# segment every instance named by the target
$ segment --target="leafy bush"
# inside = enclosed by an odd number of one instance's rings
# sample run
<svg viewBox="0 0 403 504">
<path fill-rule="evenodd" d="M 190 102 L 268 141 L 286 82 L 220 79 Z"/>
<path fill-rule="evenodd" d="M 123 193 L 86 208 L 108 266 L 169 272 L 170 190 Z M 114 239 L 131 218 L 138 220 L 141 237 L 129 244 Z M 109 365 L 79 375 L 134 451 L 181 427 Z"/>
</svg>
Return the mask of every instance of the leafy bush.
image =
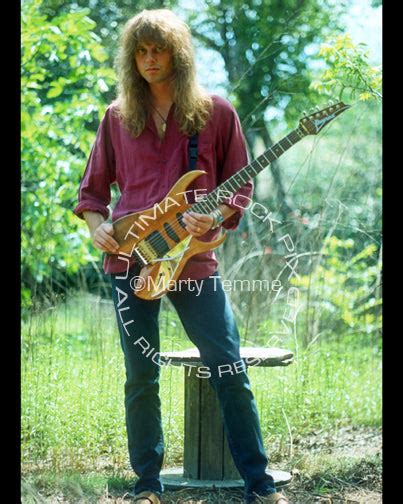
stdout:
<svg viewBox="0 0 403 504">
<path fill-rule="evenodd" d="M 335 93 L 335 86 L 342 96 L 344 89 L 350 89 L 352 98 L 358 93 L 359 100 L 382 99 L 381 91 L 382 81 L 381 73 L 382 71 L 380 66 L 374 67 L 368 63 L 368 58 L 369 54 L 364 43 L 354 44 L 349 34 L 345 34 L 329 38 L 321 47 L 318 55 L 324 59 L 328 66 L 321 76 L 311 84 L 311 88 L 320 92 Z"/>
<path fill-rule="evenodd" d="M 301 314 L 305 319 L 310 341 L 319 334 L 328 335 L 362 334 L 371 335 L 379 333 L 382 321 L 381 312 L 380 281 L 381 261 L 378 257 L 378 250 L 376 244 L 369 244 L 360 252 L 350 257 L 348 253 L 354 246 L 354 239 L 339 240 L 336 236 L 331 236 L 325 242 L 317 267 L 312 269 L 312 273 L 292 279 L 292 283 L 305 289 L 306 298 L 305 306 L 301 307 Z"/>
<path fill-rule="evenodd" d="M 89 9 L 84 9 L 65 13 L 50 20 L 41 13 L 42 0 L 26 0 L 22 5 L 22 164 L 22 252 L 23 306 L 31 305 L 32 290 L 37 284 L 52 283 L 54 272 L 58 270 L 73 273 L 82 265 L 96 260 L 85 246 L 86 230 L 71 211 L 76 203 L 78 187 L 95 134 L 96 126 L 105 108 L 104 94 L 114 82 L 113 71 L 101 66 L 107 57 L 98 37 L 92 30 L 96 24 L 87 16 Z"/>
</svg>

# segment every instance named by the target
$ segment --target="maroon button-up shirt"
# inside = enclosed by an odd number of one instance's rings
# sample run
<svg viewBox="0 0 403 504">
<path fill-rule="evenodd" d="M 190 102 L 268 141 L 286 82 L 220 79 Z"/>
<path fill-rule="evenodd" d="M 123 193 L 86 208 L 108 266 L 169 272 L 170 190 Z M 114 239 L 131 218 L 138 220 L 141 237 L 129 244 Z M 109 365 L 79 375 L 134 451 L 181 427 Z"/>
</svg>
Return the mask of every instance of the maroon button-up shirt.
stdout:
<svg viewBox="0 0 403 504">
<path fill-rule="evenodd" d="M 96 137 L 79 190 L 78 204 L 73 211 L 78 217 L 83 218 L 82 211 L 100 212 L 106 220 L 109 216 L 108 206 L 111 201 L 111 184 L 116 183 L 120 191 L 120 197 L 112 213 L 112 221 L 131 213 L 143 211 L 164 199 L 172 186 L 187 170 L 189 165 L 188 154 L 189 137 L 179 131 L 179 126 L 174 117 L 174 103 L 168 114 L 165 136 L 161 141 L 158 135 L 154 121 L 150 116 L 144 130 L 139 137 L 133 138 L 114 112 L 113 104 L 109 106 L 99 126 Z M 197 178 L 187 189 L 197 190 L 198 195 L 207 194 L 248 163 L 245 141 L 238 116 L 232 105 L 218 96 L 212 96 L 214 105 L 210 119 L 199 135 L 197 169 L 205 170 L 206 174 Z M 201 279 L 209 276 L 217 269 L 218 263 L 213 250 L 193 256 L 184 267 L 179 279 Z M 128 264 L 116 255 L 104 255 L 104 270 L 106 274 L 120 273 L 126 270 Z M 244 211 L 240 206 L 229 201 L 228 205 L 238 211 L 222 224 L 225 229 L 236 229 Z M 237 199 L 243 201 L 252 196 L 253 184 L 251 180 L 236 193 L 246 197 Z M 200 238 L 204 241 L 210 241 L 219 235 L 219 229 L 208 232 Z"/>
</svg>

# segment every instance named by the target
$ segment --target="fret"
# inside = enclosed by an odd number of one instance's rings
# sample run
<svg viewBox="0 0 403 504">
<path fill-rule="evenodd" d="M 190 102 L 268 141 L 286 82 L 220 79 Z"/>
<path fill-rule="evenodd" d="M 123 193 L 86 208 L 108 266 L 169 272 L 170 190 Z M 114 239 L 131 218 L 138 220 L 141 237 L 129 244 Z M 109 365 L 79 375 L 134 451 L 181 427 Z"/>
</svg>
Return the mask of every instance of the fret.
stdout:
<svg viewBox="0 0 403 504">
<path fill-rule="evenodd" d="M 280 153 L 280 156 L 276 156 L 278 155 L 274 152 L 273 147 L 270 147 L 270 153 L 273 157 L 272 161 L 274 161 L 280 157 L 281 155 Z"/>
<path fill-rule="evenodd" d="M 251 172 L 251 167 L 252 166 L 248 165 L 242 170 L 244 177 L 244 185 L 250 181 L 250 179 L 254 177 L 255 175 L 255 174 Z"/>
<path fill-rule="evenodd" d="M 281 147 L 283 150 L 284 153 L 289 147 L 289 145 L 284 145 L 283 143 L 285 139 L 285 138 L 281 140 L 278 143 Z"/>
<path fill-rule="evenodd" d="M 255 172 L 256 169 L 256 174 L 259 173 L 262 167 L 262 165 L 255 159 L 250 165 Z M 256 166 L 257 165 L 259 166 Z"/>
<path fill-rule="evenodd" d="M 212 193 L 209 194 L 213 197 L 211 199 L 212 201 L 211 202 L 215 208 L 224 201 L 225 197 L 220 193 L 224 190 L 223 189 L 225 190 L 225 183 L 224 183 L 219 186 L 220 191 L 219 192 L 216 188 Z"/>
<path fill-rule="evenodd" d="M 241 187 L 241 185 L 237 179 L 237 174 L 235 174 L 231 176 L 230 179 L 227 180 L 231 181 L 229 183 L 232 187 L 235 186 L 235 189 L 232 189 L 236 191 Z"/>
<path fill-rule="evenodd" d="M 269 164 L 269 161 L 262 155 L 260 155 L 256 160 L 257 162 L 260 166 L 259 171 L 260 171 L 264 168 Z"/>
<path fill-rule="evenodd" d="M 289 137 L 291 135 L 287 135 L 283 140 L 287 140 L 289 142 L 290 146 L 290 147 L 294 145 L 295 144 L 291 141 Z"/>
<path fill-rule="evenodd" d="M 236 182 L 239 186 L 239 187 L 243 187 L 241 186 L 246 183 L 242 176 L 242 169 L 241 171 L 235 174 L 234 177 L 234 178 Z"/>
<path fill-rule="evenodd" d="M 248 172 L 252 177 L 256 176 L 259 172 L 261 170 L 259 170 L 255 167 L 251 165 L 250 164 L 247 168 Z"/>
<path fill-rule="evenodd" d="M 277 156 L 275 152 L 274 152 L 272 148 L 270 148 L 269 151 L 269 156 L 270 162 L 275 161 L 280 156 Z"/>
<path fill-rule="evenodd" d="M 280 151 L 280 152 L 277 157 L 280 157 L 283 152 L 284 154 L 284 150 L 281 146 L 279 141 L 274 147 L 271 148 L 274 150 L 276 149 Z"/>
<path fill-rule="evenodd" d="M 211 194 L 209 194 L 208 197 L 204 198 L 195 204 L 193 206 L 194 210 L 200 213 L 204 213 L 207 207 L 208 212 L 209 210 L 209 205 L 211 204 L 209 200 Z"/>
<path fill-rule="evenodd" d="M 211 192 L 204 201 L 206 205 L 208 212 L 209 213 L 217 208 L 220 203 L 222 203 L 225 198 L 225 196 L 217 196 L 222 193 L 220 192 L 226 191 L 225 185 L 227 181 L 226 181 Z"/>
<path fill-rule="evenodd" d="M 209 212 L 215 209 L 215 206 L 213 201 L 211 201 L 208 197 L 204 202 L 206 207 L 207 207 L 208 212 Z"/>
<path fill-rule="evenodd" d="M 239 171 L 236 175 L 236 177 L 238 177 L 241 181 L 241 185 L 239 186 L 243 186 L 242 185 L 247 183 L 247 180 L 244 179 L 242 175 L 243 175 L 243 170 Z"/>
<path fill-rule="evenodd" d="M 237 189 L 233 187 L 231 183 L 231 179 L 232 177 L 228 179 L 225 182 L 225 184 L 229 185 L 230 189 L 231 187 L 232 192 L 236 192 Z"/>
<path fill-rule="evenodd" d="M 264 158 L 267 164 L 271 163 L 269 162 L 271 161 L 267 158 L 266 153 L 268 151 L 264 152 L 263 155 L 262 153 L 260 157 Z"/>
</svg>

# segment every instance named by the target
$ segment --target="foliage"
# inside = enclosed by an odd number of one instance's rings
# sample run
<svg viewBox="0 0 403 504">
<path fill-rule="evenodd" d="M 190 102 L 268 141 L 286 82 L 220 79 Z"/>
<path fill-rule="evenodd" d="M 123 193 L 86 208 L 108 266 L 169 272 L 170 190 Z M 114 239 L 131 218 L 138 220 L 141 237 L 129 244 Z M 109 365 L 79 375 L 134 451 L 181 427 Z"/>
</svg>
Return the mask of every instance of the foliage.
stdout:
<svg viewBox="0 0 403 504">
<path fill-rule="evenodd" d="M 340 16 L 345 8 L 343 5 L 313 0 L 267 0 L 260 2 L 245 2 L 241 0 L 229 3 L 223 0 L 213 2 L 207 2 L 206 12 L 189 12 L 189 19 L 195 35 L 205 46 L 218 52 L 223 58 L 229 81 L 228 90 L 243 122 L 244 128 L 252 137 L 259 132 L 264 114 L 269 106 L 280 112 L 285 110 L 285 119 L 292 122 L 308 104 L 313 105 L 317 99 L 317 93 L 310 91 L 310 55 L 312 44 L 316 44 L 330 34 L 341 29 L 339 22 Z"/>
<path fill-rule="evenodd" d="M 217 52 L 222 56 L 228 76 L 228 95 L 238 111 L 253 158 L 257 155 L 256 148 L 261 142 L 267 147 L 273 144 L 272 135 L 275 124 L 279 121 L 293 127 L 302 110 L 318 103 L 318 93 L 310 87 L 311 78 L 310 57 L 313 48 L 328 35 L 341 30 L 340 17 L 345 9 L 345 4 L 314 0 L 265 0 L 261 2 L 246 2 L 239 0 L 229 3 L 225 0 L 219 0 L 214 2 L 208 2 L 205 12 L 190 12 L 189 19 L 195 35 L 206 47 Z M 283 219 L 288 219 L 296 211 L 295 204 L 286 192 L 279 167 L 283 160 L 270 163 L 272 181 L 268 201 L 277 207 Z M 266 120 L 270 112 L 271 120 Z"/>
<path fill-rule="evenodd" d="M 371 66 L 368 62 L 369 53 L 364 43 L 354 44 L 349 34 L 345 34 L 330 38 L 323 44 L 322 44 L 318 55 L 322 57 L 329 67 L 311 84 L 312 89 L 333 95 L 338 92 L 341 100 L 344 90 L 350 90 L 350 96 L 354 98 L 358 92 L 358 100 L 382 99 L 381 88 L 382 85 L 381 66 Z"/>
<path fill-rule="evenodd" d="M 70 2 L 30 0 L 23 3 L 23 110 L 22 153 L 23 157 L 22 204 L 23 228 L 23 302 L 28 307 L 37 284 L 55 288 L 62 276 L 100 267 L 100 252 L 86 249 L 89 242 L 86 228 L 72 213 L 79 184 L 99 120 L 113 93 L 113 73 L 110 69 L 111 49 L 105 41 L 117 34 L 116 23 L 121 23 L 129 6 L 126 1 L 103 7 L 93 2 L 89 11 Z M 336 29 L 338 9 L 332 11 L 326 3 L 319 7 L 314 0 L 297 3 L 290 0 L 285 4 L 267 0 L 259 8 L 254 4 L 207 2 L 207 10 L 189 15 L 193 32 L 205 46 L 218 51 L 223 56 L 233 88 L 232 97 L 241 115 L 246 113 L 246 124 L 255 129 L 269 103 L 278 110 L 286 108 L 286 117 L 294 117 L 303 100 L 317 96 L 306 93 L 311 77 L 307 49 L 322 39 L 325 34 Z M 360 105 L 367 108 L 364 114 L 356 107 L 331 125 L 331 134 L 320 135 L 321 149 L 313 149 L 307 138 L 287 154 L 289 168 L 281 175 L 293 200 L 299 203 L 297 225 L 290 231 L 300 250 L 317 250 L 328 230 L 331 217 L 327 202 L 339 200 L 350 207 L 346 222 L 341 222 L 337 232 L 341 239 L 354 238 L 354 250 L 367 247 L 369 231 L 379 241 L 380 198 L 379 103 L 371 101 Z M 248 253 L 274 246 L 275 238 L 265 229 L 252 230 L 251 215 L 242 221 L 252 237 L 240 248 L 240 235 L 233 236 L 227 241 L 222 264 L 232 264 Z M 249 262 L 248 278 L 269 278 L 273 272 L 271 265 L 259 260 Z M 258 182 L 265 191 L 254 193 L 271 211 L 277 209 L 269 196 L 271 181 L 267 183 L 263 172 Z M 242 320 L 249 319 L 250 300 L 241 299 L 236 292 L 233 296 Z M 339 52 L 355 58 L 347 38 L 339 37 Z M 254 308 L 262 315 L 268 304 L 263 292 L 260 304 L 253 298 Z M 347 151 L 343 149 L 347 131 L 351 132 Z M 336 60 L 329 57 L 329 65 L 336 68 Z M 99 26 L 88 18 L 89 13 L 97 19 Z M 365 116 L 357 129 L 357 120 Z M 251 106 L 258 108 L 250 115 Z M 304 167 L 302 159 L 309 159 Z"/>
<path fill-rule="evenodd" d="M 88 9 L 75 10 L 50 19 L 41 13 L 42 0 L 26 0 L 22 6 L 22 126 L 22 269 L 24 286 L 23 301 L 29 305 L 33 286 L 46 280 L 52 280 L 52 272 L 59 270 L 75 273 L 83 264 L 96 260 L 85 245 L 86 232 L 72 212 L 76 200 L 77 190 L 94 137 L 94 124 L 98 123 L 105 107 L 103 95 L 114 82 L 112 70 L 102 67 L 106 54 L 93 30 L 96 24 L 88 17 Z"/>
<path fill-rule="evenodd" d="M 113 2 L 106 2 L 102 0 L 71 0 L 67 1 L 63 0 L 47 0 L 41 7 L 41 11 L 51 18 L 66 13 L 70 12 L 72 8 L 79 6 L 81 9 L 85 8 L 89 8 L 89 16 L 97 25 L 92 29 L 100 39 L 102 45 L 108 57 L 106 64 L 107 67 L 112 67 L 114 56 L 116 52 L 121 29 L 128 19 L 144 9 L 169 8 L 176 4 L 175 0 L 137 0 L 134 2 L 131 0 L 117 0 Z"/>
<path fill-rule="evenodd" d="M 95 0 L 88 10 L 80 8 L 87 2 L 36 1 L 30 0 L 23 3 L 22 70 L 23 101 L 22 114 L 22 181 L 23 255 L 22 259 L 24 304 L 29 305 L 33 289 L 46 283 L 54 288 L 64 275 L 84 270 L 82 265 L 89 264 L 100 269 L 100 252 L 86 249 L 89 243 L 86 229 L 71 212 L 76 202 L 77 190 L 98 124 L 106 105 L 113 96 L 112 54 L 120 24 L 135 12 L 126 0 L 110 5 L 102 5 Z M 319 7 L 314 0 L 297 3 L 291 0 L 286 2 L 264 1 L 259 8 L 254 4 L 208 2 L 205 12 L 188 13 L 193 32 L 205 46 L 218 51 L 224 58 L 232 90 L 232 99 L 252 136 L 260 133 L 263 123 L 259 123 L 269 103 L 278 111 L 286 108 L 286 118 L 295 116 L 306 100 L 316 99 L 308 93 L 310 80 L 308 48 L 327 33 L 336 29 L 339 8 L 332 10 L 326 3 Z M 317 193 L 322 200 L 327 177 L 313 181 L 307 177 L 294 181 L 303 193 Z M 367 169 L 363 178 L 357 167 L 351 170 L 359 175 L 354 179 L 354 190 L 364 198 L 368 189 L 361 184 L 373 171 Z M 365 136 L 354 139 L 357 156 L 366 148 Z M 263 204 L 276 209 L 272 199 L 273 189 L 267 188 Z M 359 155 L 368 163 L 377 164 L 373 156 Z M 239 257 L 236 239 L 231 244 Z M 89 18 L 88 13 L 98 21 L 97 27 Z M 151 8 L 161 6 L 159 2 L 145 6 Z M 260 193 L 256 190 L 255 199 L 261 199 Z M 256 186 L 267 176 L 263 173 Z M 144 4 L 138 3 L 135 8 L 140 10 Z M 289 175 L 284 170 L 283 181 Z"/>
<path fill-rule="evenodd" d="M 193 14 L 190 18 L 195 25 L 195 36 L 204 42 L 206 46 L 219 51 L 224 60 L 229 79 L 229 92 L 240 115 L 245 129 L 251 128 L 251 136 L 256 126 L 261 127 L 260 123 L 268 106 L 284 111 L 286 121 L 291 121 L 298 117 L 301 109 L 316 101 L 318 95 L 309 91 L 310 77 L 310 59 L 309 54 L 312 50 L 312 44 L 316 44 L 329 34 L 340 30 L 339 19 L 345 6 L 339 5 L 330 5 L 315 0 L 287 1 L 272 0 L 260 3 L 239 1 L 229 4 L 224 1 L 208 3 L 208 7 L 205 13 Z"/>
<path fill-rule="evenodd" d="M 311 341 L 319 335 L 323 338 L 350 334 L 357 335 L 379 335 L 382 322 L 380 309 L 382 302 L 380 295 L 380 283 L 381 261 L 378 257 L 378 250 L 376 245 L 372 243 L 350 258 L 348 252 L 354 245 L 353 239 L 340 240 L 335 236 L 330 236 L 325 242 L 319 258 L 317 267 L 313 269 L 311 274 L 292 279 L 292 285 L 304 288 L 310 303 L 300 308 L 310 327 L 309 333 Z"/>
<path fill-rule="evenodd" d="M 315 251 L 319 250 L 330 229 L 335 225 L 337 236 L 342 239 L 352 238 L 354 242 L 354 252 L 360 250 L 372 242 L 380 245 L 382 237 L 381 221 L 382 209 L 382 147 L 380 141 L 382 130 L 381 104 L 376 100 L 357 102 L 318 136 L 311 136 L 300 142 L 284 156 L 287 163 L 283 178 L 285 184 L 294 201 L 297 202 L 302 221 L 292 235 L 299 238 L 299 249 Z M 283 131 L 277 137 L 283 136 Z"/>
</svg>

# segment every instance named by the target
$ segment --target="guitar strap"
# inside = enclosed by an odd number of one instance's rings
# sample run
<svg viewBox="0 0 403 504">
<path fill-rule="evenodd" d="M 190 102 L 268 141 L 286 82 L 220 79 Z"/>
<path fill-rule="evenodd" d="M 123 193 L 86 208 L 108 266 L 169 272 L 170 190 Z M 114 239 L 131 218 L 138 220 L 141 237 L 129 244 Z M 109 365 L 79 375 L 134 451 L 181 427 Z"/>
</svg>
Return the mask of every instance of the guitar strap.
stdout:
<svg viewBox="0 0 403 504">
<path fill-rule="evenodd" d="M 196 135 L 191 136 L 189 140 L 188 147 L 188 152 L 189 164 L 188 171 L 194 170 L 195 169 L 198 156 L 198 134 L 194 134 Z"/>
</svg>

